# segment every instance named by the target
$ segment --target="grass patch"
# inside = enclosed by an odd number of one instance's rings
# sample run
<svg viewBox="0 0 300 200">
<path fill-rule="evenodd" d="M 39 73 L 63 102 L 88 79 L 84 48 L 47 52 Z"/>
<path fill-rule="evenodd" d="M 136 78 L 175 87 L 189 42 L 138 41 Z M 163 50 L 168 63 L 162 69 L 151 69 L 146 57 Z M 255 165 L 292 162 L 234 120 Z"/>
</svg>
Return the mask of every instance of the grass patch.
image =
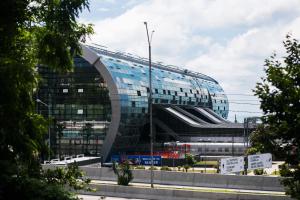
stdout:
<svg viewBox="0 0 300 200">
<path fill-rule="evenodd" d="M 197 165 L 212 165 L 217 166 L 218 165 L 218 161 L 200 161 L 195 164 Z"/>
</svg>

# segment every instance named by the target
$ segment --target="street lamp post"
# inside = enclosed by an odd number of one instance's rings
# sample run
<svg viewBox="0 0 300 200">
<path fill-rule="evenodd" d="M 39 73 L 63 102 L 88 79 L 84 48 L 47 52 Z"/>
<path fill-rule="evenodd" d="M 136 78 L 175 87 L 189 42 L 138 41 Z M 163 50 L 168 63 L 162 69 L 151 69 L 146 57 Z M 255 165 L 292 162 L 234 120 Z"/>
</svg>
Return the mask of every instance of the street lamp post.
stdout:
<svg viewBox="0 0 300 200">
<path fill-rule="evenodd" d="M 48 159 L 50 162 L 50 153 L 51 147 L 50 132 L 50 124 L 48 127 L 48 141 L 49 139 L 48 144 L 49 146 Z M 36 102 L 40 103 L 47 107 L 48 109 L 48 119 L 50 119 L 50 106 L 39 99 L 36 99 Z"/>
<path fill-rule="evenodd" d="M 151 188 L 153 188 L 153 168 L 154 168 L 153 163 L 153 139 L 152 122 L 152 80 L 151 59 L 151 42 L 154 31 L 151 32 L 151 35 L 149 39 L 149 34 L 148 29 L 147 22 L 144 22 L 144 23 L 146 30 L 148 42 L 149 54 L 149 107 L 150 121 L 149 119 L 150 127 L 150 143 L 151 161 Z"/>
</svg>

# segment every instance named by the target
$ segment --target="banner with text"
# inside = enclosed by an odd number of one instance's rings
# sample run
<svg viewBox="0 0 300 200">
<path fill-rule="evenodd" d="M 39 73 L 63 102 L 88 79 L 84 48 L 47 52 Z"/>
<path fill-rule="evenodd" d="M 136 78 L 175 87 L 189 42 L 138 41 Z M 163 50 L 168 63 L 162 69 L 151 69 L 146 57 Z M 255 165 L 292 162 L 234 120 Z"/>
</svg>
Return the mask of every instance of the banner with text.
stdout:
<svg viewBox="0 0 300 200">
<path fill-rule="evenodd" d="M 269 153 L 264 153 L 266 154 L 262 154 L 250 155 L 248 157 L 248 170 L 258 169 L 267 168 L 271 168 L 272 166 L 272 155 Z"/>
<path fill-rule="evenodd" d="M 230 157 L 232 158 L 227 158 L 221 159 L 220 164 L 220 172 L 221 174 L 225 174 L 237 172 L 240 172 L 244 170 L 244 157 Z"/>
</svg>

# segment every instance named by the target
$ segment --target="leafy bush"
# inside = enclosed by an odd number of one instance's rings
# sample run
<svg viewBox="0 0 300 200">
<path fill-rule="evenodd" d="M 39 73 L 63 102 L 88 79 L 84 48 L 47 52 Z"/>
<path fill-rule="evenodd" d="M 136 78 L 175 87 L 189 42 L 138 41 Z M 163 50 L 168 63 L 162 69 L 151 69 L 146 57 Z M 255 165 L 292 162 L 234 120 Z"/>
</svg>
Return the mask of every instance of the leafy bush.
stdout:
<svg viewBox="0 0 300 200">
<path fill-rule="evenodd" d="M 152 169 L 152 165 L 149 169 L 149 170 L 153 169 L 154 170 L 158 170 L 158 168 L 154 166 L 153 167 Z"/>
<path fill-rule="evenodd" d="M 185 169 L 186 173 L 190 167 L 190 165 L 184 165 L 183 168 Z"/>
<path fill-rule="evenodd" d="M 172 171 L 172 169 L 167 166 L 162 166 L 160 170 L 165 171 Z"/>
<path fill-rule="evenodd" d="M 263 175 L 264 174 L 264 170 L 262 169 L 255 169 L 254 172 L 255 175 Z"/>
<path fill-rule="evenodd" d="M 118 179 L 118 185 L 121 185 L 128 186 L 129 182 L 133 180 L 133 175 L 130 166 L 129 161 L 126 160 L 124 163 L 120 164 L 119 165 L 114 162 L 113 163 L 113 170 L 116 175 L 117 175 Z"/>
<path fill-rule="evenodd" d="M 193 155 L 191 154 L 186 154 L 185 158 L 186 160 L 186 164 L 190 166 L 191 167 L 193 167 L 196 163 L 196 161 Z"/>
<path fill-rule="evenodd" d="M 182 166 L 177 166 L 179 172 L 180 171 L 181 171 Z"/>
</svg>

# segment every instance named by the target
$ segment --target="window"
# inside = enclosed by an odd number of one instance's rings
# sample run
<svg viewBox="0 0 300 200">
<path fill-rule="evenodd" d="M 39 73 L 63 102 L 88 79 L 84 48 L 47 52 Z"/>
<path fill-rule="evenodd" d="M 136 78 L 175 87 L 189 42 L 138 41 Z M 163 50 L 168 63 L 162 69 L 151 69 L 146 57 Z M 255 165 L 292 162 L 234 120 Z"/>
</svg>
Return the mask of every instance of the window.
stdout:
<svg viewBox="0 0 300 200">
<path fill-rule="evenodd" d="M 137 95 L 140 96 L 141 96 L 141 92 L 139 91 L 137 91 Z"/>
<path fill-rule="evenodd" d="M 171 95 L 171 93 L 169 89 L 168 91 L 168 95 Z"/>
<path fill-rule="evenodd" d="M 163 90 L 163 94 L 166 94 L 166 90 Z"/>
<path fill-rule="evenodd" d="M 180 91 L 183 92 L 183 90 L 184 89 L 180 88 Z"/>
<path fill-rule="evenodd" d="M 195 99 L 197 96 L 195 93 L 194 95 Z"/>
<path fill-rule="evenodd" d="M 81 114 L 79 115 L 83 114 L 83 109 L 78 109 L 77 112 L 77 114 Z"/>
<path fill-rule="evenodd" d="M 78 93 L 83 93 L 83 89 L 81 87 L 79 90 L 78 88 Z"/>
<path fill-rule="evenodd" d="M 190 89 L 190 93 L 193 93 L 192 90 L 193 89 Z"/>
<path fill-rule="evenodd" d="M 186 92 L 185 94 L 186 98 L 188 96 Z"/>
<path fill-rule="evenodd" d="M 150 90 L 147 86 L 146 90 L 147 88 L 147 93 L 151 92 L 150 91 Z"/>
<path fill-rule="evenodd" d="M 218 148 L 218 152 L 222 152 L 222 148 Z"/>
<path fill-rule="evenodd" d="M 197 94 L 199 94 L 199 92 L 200 91 L 196 90 Z"/>
<path fill-rule="evenodd" d="M 219 107 L 218 105 L 218 109 L 219 111 Z"/>
<path fill-rule="evenodd" d="M 177 96 L 177 91 L 175 91 L 175 96 Z"/>
<path fill-rule="evenodd" d="M 158 89 L 155 89 L 155 93 L 158 94 Z"/>
<path fill-rule="evenodd" d="M 229 152 L 229 148 L 225 148 L 225 152 Z"/>
<path fill-rule="evenodd" d="M 145 108 L 143 107 L 142 109 L 142 113 L 145 113 Z"/>
<path fill-rule="evenodd" d="M 130 106 L 135 107 L 136 106 L 135 101 L 132 101 L 132 105 Z"/>
<path fill-rule="evenodd" d="M 223 103 L 222 99 L 221 102 L 222 103 Z"/>
<path fill-rule="evenodd" d="M 225 106 L 224 109 L 225 111 Z"/>
<path fill-rule="evenodd" d="M 68 93 L 68 89 L 63 89 L 63 93 Z"/>
</svg>

